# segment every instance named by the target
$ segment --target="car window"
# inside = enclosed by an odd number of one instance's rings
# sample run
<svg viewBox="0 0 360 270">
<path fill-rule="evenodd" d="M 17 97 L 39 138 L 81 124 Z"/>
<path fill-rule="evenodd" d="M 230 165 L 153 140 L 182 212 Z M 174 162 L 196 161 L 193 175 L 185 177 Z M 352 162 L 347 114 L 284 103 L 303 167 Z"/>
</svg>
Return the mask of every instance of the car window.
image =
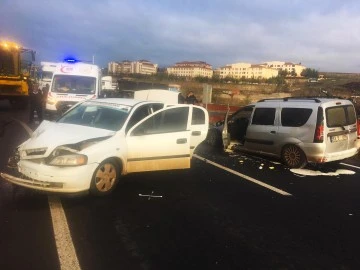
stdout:
<svg viewBox="0 0 360 270">
<path fill-rule="evenodd" d="M 172 108 L 168 110 L 163 111 L 146 120 L 132 131 L 131 136 L 138 136 L 150 134 L 156 134 L 174 132 L 185 131 L 187 128 L 189 109 L 189 107 L 178 107 L 176 108 Z"/>
<path fill-rule="evenodd" d="M 304 125 L 308 120 L 313 110 L 309 108 L 282 108 L 281 113 L 281 122 L 282 126 L 289 127 L 299 127 Z"/>
<path fill-rule="evenodd" d="M 276 109 L 274 108 L 256 108 L 254 114 L 251 125 L 252 124 L 255 125 L 274 125 L 275 115 Z"/>
<path fill-rule="evenodd" d="M 126 132 L 137 123 L 149 115 L 163 108 L 165 106 L 162 104 L 146 104 L 136 109 L 136 110 L 130 118 L 125 130 Z"/>
<path fill-rule="evenodd" d="M 353 106 L 346 106 L 346 110 L 348 117 L 348 122 L 349 126 L 351 124 L 355 124 L 357 122 L 356 118 L 356 114 L 355 110 Z"/>
<path fill-rule="evenodd" d="M 248 118 L 248 120 L 251 116 L 252 110 L 253 112 L 253 107 L 247 107 L 243 108 L 239 110 L 232 114 L 230 119 L 233 120 L 235 120 L 241 118 Z"/>
<path fill-rule="evenodd" d="M 205 124 L 205 116 L 204 111 L 198 108 L 194 107 L 193 109 L 192 120 L 191 124 L 194 125 L 201 125 Z"/>
<path fill-rule="evenodd" d="M 356 122 L 355 112 L 353 106 L 339 106 L 335 107 L 331 107 L 326 109 L 326 116 L 327 126 L 330 127 L 341 127 L 352 124 L 355 124 Z"/>
</svg>

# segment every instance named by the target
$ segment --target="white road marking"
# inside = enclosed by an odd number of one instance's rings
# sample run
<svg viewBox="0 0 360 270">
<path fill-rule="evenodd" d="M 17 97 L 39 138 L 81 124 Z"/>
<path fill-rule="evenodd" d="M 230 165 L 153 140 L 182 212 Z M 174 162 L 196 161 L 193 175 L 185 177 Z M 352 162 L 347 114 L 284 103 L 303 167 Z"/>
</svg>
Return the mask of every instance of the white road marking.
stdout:
<svg viewBox="0 0 360 270">
<path fill-rule="evenodd" d="M 54 234 L 61 270 L 81 270 L 80 265 L 78 260 L 73 242 L 71 236 L 67 221 L 66 216 L 59 198 L 55 196 L 48 196 L 48 201 L 51 214 Z M 22 121 L 12 118 L 19 122 L 25 129 L 29 136 L 31 136 L 33 132 L 27 124 Z"/>
<path fill-rule="evenodd" d="M 51 214 L 54 233 L 55 240 L 59 259 L 60 263 L 60 269 L 65 270 L 81 270 L 80 265 L 75 251 L 67 221 L 66 216 L 59 198 L 55 196 L 48 196 L 48 201 Z"/>
<path fill-rule="evenodd" d="M 355 168 L 360 169 L 360 167 L 359 166 L 355 166 L 350 164 L 343 163 L 339 163 L 342 165 L 351 167 Z"/>
<path fill-rule="evenodd" d="M 249 181 L 259 185 L 275 192 L 285 196 L 292 196 L 292 194 L 262 182 L 258 180 L 243 174 L 236 171 L 223 166 L 219 164 L 207 159 L 200 156 L 196 154 L 193 155 L 193 156 L 203 161 L 219 168 L 227 171 L 233 174 L 241 177 Z"/>
</svg>

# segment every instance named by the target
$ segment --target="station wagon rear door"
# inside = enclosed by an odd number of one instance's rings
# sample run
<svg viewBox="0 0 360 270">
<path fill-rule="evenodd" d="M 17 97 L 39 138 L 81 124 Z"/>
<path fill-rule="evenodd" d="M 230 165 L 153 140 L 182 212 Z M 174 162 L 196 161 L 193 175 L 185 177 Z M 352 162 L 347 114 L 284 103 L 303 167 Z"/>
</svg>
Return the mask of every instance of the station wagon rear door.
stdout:
<svg viewBox="0 0 360 270">
<path fill-rule="evenodd" d="M 357 135 L 356 130 L 356 116 L 354 108 L 352 105 L 345 105 L 341 104 L 340 106 L 336 106 L 328 107 L 325 109 L 327 128 L 327 135 L 325 139 L 327 140 L 326 151 L 327 153 L 331 153 L 344 151 L 355 147 L 356 139 Z"/>
<path fill-rule="evenodd" d="M 126 164 L 126 170 L 128 173 L 135 172 L 165 170 L 190 168 L 191 150 L 191 146 L 197 146 L 198 142 L 193 142 L 192 137 L 191 123 L 193 116 L 192 105 L 176 105 L 158 111 L 144 119 L 130 129 L 126 136 L 128 154 Z"/>
</svg>

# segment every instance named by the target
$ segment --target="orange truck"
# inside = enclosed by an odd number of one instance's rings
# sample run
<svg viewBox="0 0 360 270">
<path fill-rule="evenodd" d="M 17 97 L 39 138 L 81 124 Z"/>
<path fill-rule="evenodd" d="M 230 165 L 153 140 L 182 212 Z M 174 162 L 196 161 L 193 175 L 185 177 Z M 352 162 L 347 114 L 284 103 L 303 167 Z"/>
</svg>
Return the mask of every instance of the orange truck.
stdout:
<svg viewBox="0 0 360 270">
<path fill-rule="evenodd" d="M 28 80 L 31 80 L 35 78 L 34 62 L 35 60 L 35 51 L 23 47 L 15 42 L 9 41 L 2 41 L 0 37 L 0 100 L 8 100 L 14 108 L 27 108 L 29 93 L 28 84 Z"/>
</svg>

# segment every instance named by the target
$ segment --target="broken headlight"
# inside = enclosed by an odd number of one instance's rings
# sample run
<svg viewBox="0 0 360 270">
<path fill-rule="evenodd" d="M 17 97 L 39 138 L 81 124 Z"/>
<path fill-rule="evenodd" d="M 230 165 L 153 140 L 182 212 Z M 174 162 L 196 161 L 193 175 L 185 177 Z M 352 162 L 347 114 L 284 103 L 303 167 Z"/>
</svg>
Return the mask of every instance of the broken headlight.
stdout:
<svg viewBox="0 0 360 270">
<path fill-rule="evenodd" d="M 55 149 L 50 155 L 47 159 L 47 163 L 50 165 L 55 166 L 79 166 L 87 164 L 87 160 L 88 160 L 87 156 L 82 154 L 77 153 L 77 150 L 64 146 L 60 146 Z"/>
<path fill-rule="evenodd" d="M 20 160 L 20 155 L 19 150 L 20 149 L 16 148 L 10 157 L 9 157 L 7 165 L 8 168 L 15 169 L 17 168 L 17 164 Z"/>
</svg>

